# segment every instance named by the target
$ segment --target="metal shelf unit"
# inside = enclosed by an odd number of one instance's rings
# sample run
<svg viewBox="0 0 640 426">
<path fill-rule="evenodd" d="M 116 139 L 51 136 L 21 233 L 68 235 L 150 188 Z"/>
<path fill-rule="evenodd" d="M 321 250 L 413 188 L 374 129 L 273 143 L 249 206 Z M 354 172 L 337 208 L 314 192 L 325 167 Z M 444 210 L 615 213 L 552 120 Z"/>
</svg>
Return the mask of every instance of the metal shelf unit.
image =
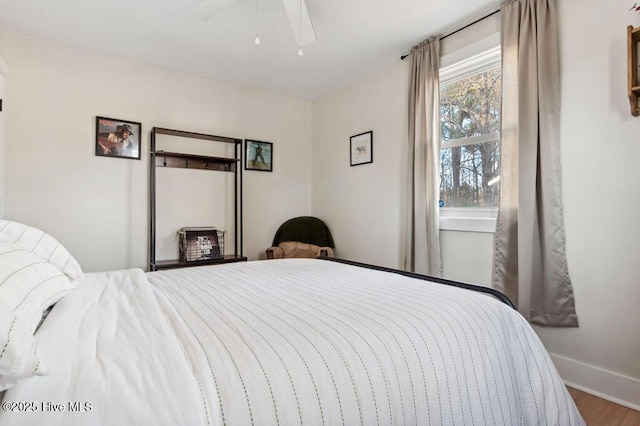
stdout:
<svg viewBox="0 0 640 426">
<path fill-rule="evenodd" d="M 243 256 L 242 243 L 242 168 L 240 163 L 242 154 L 242 139 L 238 139 L 155 127 L 151 131 L 150 168 L 150 222 L 149 245 L 149 270 L 154 271 L 166 269 L 235 262 L 248 260 Z M 187 168 L 230 173 L 234 173 L 234 249 L 235 253 L 226 255 L 221 259 L 188 262 L 180 259 L 168 260 L 156 260 L 156 171 L 157 167 Z M 156 149 L 156 135 L 165 135 L 235 144 L 234 157 L 223 157 L 207 156 L 176 152 L 169 152 Z"/>
</svg>

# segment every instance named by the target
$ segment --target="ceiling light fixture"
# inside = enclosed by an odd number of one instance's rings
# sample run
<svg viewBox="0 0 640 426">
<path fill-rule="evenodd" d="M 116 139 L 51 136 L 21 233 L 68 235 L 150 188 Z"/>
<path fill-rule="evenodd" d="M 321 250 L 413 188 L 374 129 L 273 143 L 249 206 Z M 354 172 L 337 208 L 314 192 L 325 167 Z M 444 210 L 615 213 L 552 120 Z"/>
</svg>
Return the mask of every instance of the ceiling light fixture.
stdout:
<svg viewBox="0 0 640 426">
<path fill-rule="evenodd" d="M 302 49 L 302 0 L 299 0 L 299 45 L 298 56 L 303 57 L 304 53 Z"/>
<path fill-rule="evenodd" d="M 254 40 L 255 45 L 259 45 L 261 41 L 260 42 L 259 33 L 259 0 L 256 0 L 256 35 L 255 42 Z"/>
<path fill-rule="evenodd" d="M 316 36 L 306 3 L 306 0 L 280 0 L 283 6 L 298 44 L 298 55 L 303 56 L 303 46 L 316 41 Z M 203 21 L 207 21 L 219 13 L 224 13 L 225 9 L 230 8 L 235 4 L 240 2 L 240 0 L 194 0 L 200 2 L 196 5 L 187 11 L 192 16 Z M 260 13 L 260 7 L 259 0 L 256 0 L 256 34 L 254 42 L 257 45 L 261 44 L 259 23 Z M 296 2 L 298 7 L 296 11 Z"/>
</svg>

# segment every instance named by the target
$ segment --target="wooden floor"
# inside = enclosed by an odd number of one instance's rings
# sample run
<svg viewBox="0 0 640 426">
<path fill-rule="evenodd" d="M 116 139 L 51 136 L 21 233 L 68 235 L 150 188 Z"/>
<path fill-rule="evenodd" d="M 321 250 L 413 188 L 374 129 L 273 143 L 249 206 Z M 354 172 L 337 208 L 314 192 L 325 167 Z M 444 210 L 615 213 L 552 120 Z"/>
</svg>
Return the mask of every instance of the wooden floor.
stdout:
<svg viewBox="0 0 640 426">
<path fill-rule="evenodd" d="M 569 392 L 573 398 L 579 411 L 588 426 L 640 426 L 640 412 L 628 408 L 605 400 L 573 388 L 568 387 Z"/>
</svg>

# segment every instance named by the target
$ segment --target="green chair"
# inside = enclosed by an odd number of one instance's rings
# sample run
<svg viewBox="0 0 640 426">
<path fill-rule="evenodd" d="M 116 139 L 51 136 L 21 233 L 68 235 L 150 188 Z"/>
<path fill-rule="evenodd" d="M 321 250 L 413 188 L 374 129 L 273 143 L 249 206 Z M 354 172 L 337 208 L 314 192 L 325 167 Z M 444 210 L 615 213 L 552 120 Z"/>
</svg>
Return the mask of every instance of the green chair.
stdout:
<svg viewBox="0 0 640 426">
<path fill-rule="evenodd" d="M 326 224 L 321 220 L 315 217 L 309 216 L 302 216 L 287 220 L 277 230 L 271 247 L 266 250 L 267 259 L 292 258 L 315 258 L 321 255 L 334 257 L 334 242 L 330 231 Z"/>
</svg>

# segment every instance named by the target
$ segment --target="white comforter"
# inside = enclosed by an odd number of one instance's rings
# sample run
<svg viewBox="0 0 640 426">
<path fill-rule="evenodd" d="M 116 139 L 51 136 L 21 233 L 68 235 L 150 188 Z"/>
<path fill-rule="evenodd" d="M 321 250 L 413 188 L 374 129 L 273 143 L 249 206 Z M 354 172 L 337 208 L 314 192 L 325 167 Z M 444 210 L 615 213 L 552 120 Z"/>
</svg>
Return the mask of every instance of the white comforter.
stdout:
<svg viewBox="0 0 640 426">
<path fill-rule="evenodd" d="M 87 275 L 79 287 L 58 303 L 37 334 L 48 375 L 27 380 L 8 392 L 4 401 L 34 403 L 29 411 L 0 411 L 0 425 L 356 425 L 580 425 L 584 424 L 539 339 L 519 313 L 487 295 L 392 274 L 319 260 L 289 259 L 251 262 L 150 273 L 132 270 Z"/>
</svg>

